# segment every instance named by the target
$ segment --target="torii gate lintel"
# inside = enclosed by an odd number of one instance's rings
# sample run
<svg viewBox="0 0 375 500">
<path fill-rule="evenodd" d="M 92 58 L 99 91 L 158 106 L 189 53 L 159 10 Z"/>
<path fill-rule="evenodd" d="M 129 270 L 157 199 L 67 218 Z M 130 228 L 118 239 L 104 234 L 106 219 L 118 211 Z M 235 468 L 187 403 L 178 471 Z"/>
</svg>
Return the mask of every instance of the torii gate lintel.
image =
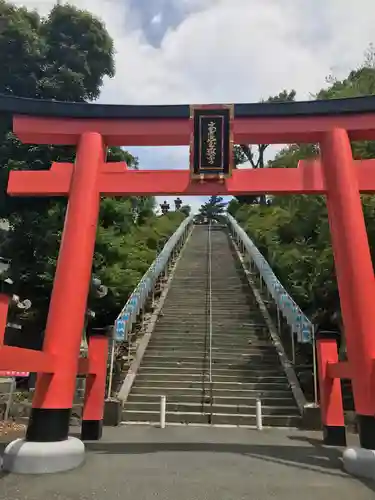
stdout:
<svg viewBox="0 0 375 500">
<path fill-rule="evenodd" d="M 136 170 L 128 169 L 125 162 L 105 162 L 99 167 L 98 191 L 102 196 L 139 196 L 143 195 L 166 196 L 173 195 L 194 196 L 215 195 L 232 196 L 266 194 L 282 195 L 295 194 L 326 194 L 327 190 L 322 171 L 321 161 L 317 160 L 301 160 L 297 168 L 239 169 L 233 171 L 231 177 L 221 182 L 206 181 L 202 182 L 191 181 L 190 170 Z M 10 173 L 7 193 L 12 196 L 68 196 L 74 167 L 73 163 L 60 163 L 54 162 L 48 171 L 14 171 Z M 375 160 L 355 160 L 354 163 L 360 192 L 365 193 L 375 192 Z"/>
</svg>

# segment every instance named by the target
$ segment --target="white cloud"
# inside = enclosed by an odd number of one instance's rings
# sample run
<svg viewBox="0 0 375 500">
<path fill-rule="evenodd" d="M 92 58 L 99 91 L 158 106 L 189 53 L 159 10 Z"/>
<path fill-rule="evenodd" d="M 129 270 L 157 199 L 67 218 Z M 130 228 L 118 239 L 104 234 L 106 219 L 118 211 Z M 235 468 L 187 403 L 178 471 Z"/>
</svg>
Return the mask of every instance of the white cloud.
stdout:
<svg viewBox="0 0 375 500">
<path fill-rule="evenodd" d="M 162 14 L 160 13 L 156 15 L 152 18 L 151 23 L 152 24 L 160 24 L 162 21 Z"/>
<path fill-rule="evenodd" d="M 319 90 L 325 83 L 325 78 L 333 69 L 339 77 L 362 62 L 364 51 L 374 39 L 375 11 L 372 0 L 279 0 L 168 0 L 170 5 L 176 5 L 187 14 L 177 27 L 167 30 L 159 48 L 151 46 L 142 32 L 134 28 L 130 17 L 129 0 L 71 0 L 73 4 L 91 11 L 102 18 L 115 41 L 117 73 L 115 79 L 106 82 L 101 97 L 103 103 L 170 103 L 253 102 L 286 88 L 295 88 L 299 99 L 308 98 L 310 93 Z M 187 167 L 187 154 L 182 149 L 178 152 L 165 148 L 163 152 L 138 151 L 142 166 L 148 168 L 157 163 L 165 168 L 176 168 L 176 164 Z M 38 8 L 44 15 L 54 2 L 26 1 L 16 3 Z"/>
</svg>

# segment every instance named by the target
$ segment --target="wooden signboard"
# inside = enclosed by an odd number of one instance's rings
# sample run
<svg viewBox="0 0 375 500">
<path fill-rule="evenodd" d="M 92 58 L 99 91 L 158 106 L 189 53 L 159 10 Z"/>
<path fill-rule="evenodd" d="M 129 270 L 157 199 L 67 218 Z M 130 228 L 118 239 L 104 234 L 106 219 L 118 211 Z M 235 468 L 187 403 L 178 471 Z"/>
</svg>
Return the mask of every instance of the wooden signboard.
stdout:
<svg viewBox="0 0 375 500">
<path fill-rule="evenodd" d="M 232 125 L 234 112 L 233 105 L 221 105 L 199 106 L 190 106 L 191 133 L 190 152 L 190 165 L 191 177 L 194 179 L 223 179 L 231 176 L 233 164 L 233 142 Z"/>
</svg>

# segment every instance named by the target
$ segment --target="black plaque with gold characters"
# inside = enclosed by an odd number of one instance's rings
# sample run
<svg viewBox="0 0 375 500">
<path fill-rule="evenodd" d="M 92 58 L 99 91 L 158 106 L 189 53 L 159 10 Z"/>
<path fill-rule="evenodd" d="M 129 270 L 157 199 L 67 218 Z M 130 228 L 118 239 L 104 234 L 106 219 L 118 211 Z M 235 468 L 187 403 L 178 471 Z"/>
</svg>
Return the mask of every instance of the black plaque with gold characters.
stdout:
<svg viewBox="0 0 375 500">
<path fill-rule="evenodd" d="M 190 116 L 192 127 L 192 134 L 190 146 L 190 163 L 191 175 L 193 179 L 223 179 L 231 176 L 233 160 L 233 136 L 232 132 L 233 112 L 233 105 L 215 105 L 210 106 L 190 106 Z"/>
</svg>

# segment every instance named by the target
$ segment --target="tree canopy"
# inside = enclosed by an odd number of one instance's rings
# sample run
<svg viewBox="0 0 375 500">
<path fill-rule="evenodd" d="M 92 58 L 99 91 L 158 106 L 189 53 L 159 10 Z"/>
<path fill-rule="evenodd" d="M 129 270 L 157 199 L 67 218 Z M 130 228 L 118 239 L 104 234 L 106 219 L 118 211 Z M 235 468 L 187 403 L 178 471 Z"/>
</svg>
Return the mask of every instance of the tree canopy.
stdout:
<svg viewBox="0 0 375 500">
<path fill-rule="evenodd" d="M 321 196 L 298 195 L 300 196 L 274 196 L 269 206 L 249 205 L 234 199 L 229 204 L 228 211 L 234 215 L 267 259 L 276 274 L 295 300 L 312 319 L 321 327 L 336 330 L 342 329 L 339 299 L 327 215 L 325 199 Z M 316 99 L 334 99 L 375 94 L 375 63 L 374 52 L 371 47 L 361 67 L 349 73 L 346 79 L 340 80 L 330 77 L 326 88 L 317 93 Z M 281 150 L 273 160 L 268 163 L 267 168 L 296 168 L 299 160 L 318 156 L 318 149 L 315 144 L 309 145 L 290 145 Z M 370 245 L 373 257 L 375 249 L 375 198 L 371 195 L 362 195 L 362 201 Z M 375 143 L 367 141 L 352 143 L 353 154 L 355 158 L 375 158 Z"/>
<path fill-rule="evenodd" d="M 219 221 L 221 216 L 224 212 L 227 204 L 221 196 L 211 196 L 208 201 L 201 206 L 198 213 L 197 218 L 202 221 L 208 221 L 206 222 L 215 221 Z"/>
<path fill-rule="evenodd" d="M 70 5 L 56 5 L 45 19 L 37 14 L 0 0 L 0 93 L 25 97 L 53 99 L 68 101 L 84 101 L 97 99 L 104 79 L 114 75 L 113 42 L 102 22 L 91 14 Z M 33 170 L 49 169 L 52 161 L 71 162 L 74 158 L 74 148 L 66 147 L 23 145 L 12 133 L 10 117 L 3 116 L 1 121 L 0 134 L 0 218 L 9 222 L 10 231 L 2 231 L 0 244 L 2 257 L 11 258 L 11 272 L 19 296 L 31 298 L 33 304 L 31 320 L 39 329 L 44 327 L 53 280 L 67 203 L 66 199 L 32 198 L 11 198 L 5 193 L 10 169 Z M 112 323 L 120 309 L 169 236 L 173 233 L 185 216 L 187 209 L 158 217 L 154 213 L 156 202 L 153 197 L 102 198 L 93 271 L 109 289 L 108 295 L 95 304 L 97 323 L 103 325 Z M 119 148 L 109 148 L 107 161 L 125 160 L 130 168 L 138 168 L 138 159 Z"/>
<path fill-rule="evenodd" d="M 251 168 L 257 169 L 261 169 L 266 167 L 265 153 L 270 144 L 262 144 L 254 145 L 243 144 L 239 145 L 234 145 L 234 163 L 236 168 L 244 163 L 249 162 Z M 277 95 L 268 97 L 268 99 L 259 101 L 264 103 L 287 102 L 292 102 L 295 100 L 296 92 L 295 90 L 288 91 L 284 89 Z M 265 204 L 267 203 L 267 199 L 266 195 L 255 196 L 253 195 L 244 195 L 235 197 L 240 204 L 252 204 L 256 203 Z"/>
</svg>

